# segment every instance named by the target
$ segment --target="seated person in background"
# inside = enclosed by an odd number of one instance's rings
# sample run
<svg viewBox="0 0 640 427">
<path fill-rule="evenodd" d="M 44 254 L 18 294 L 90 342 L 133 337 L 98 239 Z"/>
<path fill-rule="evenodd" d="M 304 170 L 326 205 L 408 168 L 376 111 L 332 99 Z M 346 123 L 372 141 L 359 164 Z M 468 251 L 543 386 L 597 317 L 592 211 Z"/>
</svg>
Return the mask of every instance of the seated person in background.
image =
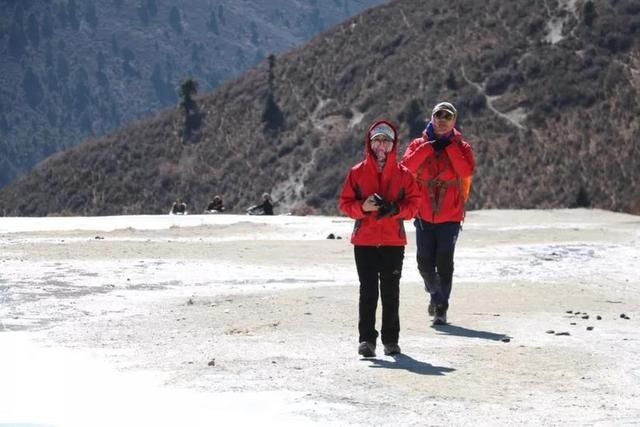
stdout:
<svg viewBox="0 0 640 427">
<path fill-rule="evenodd" d="M 224 211 L 224 206 L 223 201 L 220 195 L 216 195 L 213 199 L 214 200 L 210 201 L 205 212 L 206 213 L 219 213 Z"/>
<path fill-rule="evenodd" d="M 269 194 L 264 192 L 262 196 L 263 200 L 262 203 L 258 205 L 253 205 L 246 210 L 249 215 L 274 215 L 273 210 L 273 203 Z"/>
<path fill-rule="evenodd" d="M 179 197 L 173 204 L 170 211 L 170 214 L 174 214 L 185 215 L 188 213 L 187 210 L 187 206 Z"/>
</svg>

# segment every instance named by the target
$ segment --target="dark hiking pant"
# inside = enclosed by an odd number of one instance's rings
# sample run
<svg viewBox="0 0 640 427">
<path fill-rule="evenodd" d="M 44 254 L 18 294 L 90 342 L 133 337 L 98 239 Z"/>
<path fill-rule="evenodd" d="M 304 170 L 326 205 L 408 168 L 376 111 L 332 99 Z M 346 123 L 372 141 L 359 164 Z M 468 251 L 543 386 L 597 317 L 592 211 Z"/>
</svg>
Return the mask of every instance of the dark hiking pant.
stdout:
<svg viewBox="0 0 640 427">
<path fill-rule="evenodd" d="M 431 303 L 437 306 L 443 306 L 446 310 L 449 305 L 449 299 L 451 292 L 454 267 L 454 254 L 455 246 L 460 229 L 460 222 L 450 222 L 435 224 L 415 219 L 416 234 L 417 258 L 418 270 L 424 281 L 426 292 L 430 295 Z"/>
<path fill-rule="evenodd" d="M 358 323 L 359 337 L 359 342 L 366 341 L 375 344 L 378 336 L 375 326 L 378 297 L 380 296 L 382 305 L 382 314 L 381 337 L 383 344 L 392 344 L 398 342 L 400 328 L 399 315 L 399 283 L 401 276 L 402 266 L 404 255 L 404 246 L 354 246 L 355 260 L 360 283 L 359 294 L 359 319 Z"/>
</svg>

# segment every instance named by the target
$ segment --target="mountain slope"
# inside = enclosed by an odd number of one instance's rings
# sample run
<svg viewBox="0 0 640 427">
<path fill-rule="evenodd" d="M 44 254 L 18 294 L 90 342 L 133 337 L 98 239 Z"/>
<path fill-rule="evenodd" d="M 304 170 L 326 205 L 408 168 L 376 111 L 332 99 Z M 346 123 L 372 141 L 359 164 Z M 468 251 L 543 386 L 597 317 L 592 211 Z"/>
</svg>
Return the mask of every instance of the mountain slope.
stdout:
<svg viewBox="0 0 640 427">
<path fill-rule="evenodd" d="M 475 150 L 478 165 L 469 208 L 541 208 L 585 205 L 640 214 L 638 99 L 640 87 L 640 10 L 633 1 L 601 2 L 518 2 L 518 7 L 495 0 L 480 3 L 463 1 L 430 1 L 423 4 L 402 0 L 369 10 L 291 52 L 263 62 L 240 78 L 226 83 L 212 93 L 196 99 L 198 110 L 186 121 L 182 109 L 172 110 L 49 158 L 32 173 L 0 192 L 4 215 L 164 213 L 175 197 L 182 197 L 198 212 L 214 193 L 221 193 L 232 210 L 239 213 L 267 190 L 280 202 L 279 211 L 335 213 L 335 198 L 349 166 L 361 159 L 363 132 L 374 118 L 386 117 L 399 122 L 403 146 L 421 131 L 430 107 L 441 99 L 450 99 L 459 107 L 461 128 Z M 185 121 L 192 131 L 185 133 Z"/>
<path fill-rule="evenodd" d="M 0 187 L 48 155 L 78 143 L 84 138 L 103 135 L 129 122 L 176 105 L 176 87 L 190 75 L 199 81 L 201 90 L 211 90 L 227 79 L 240 74 L 272 53 L 285 51 L 358 12 L 384 0 L 334 0 L 325 2 L 296 0 L 189 0 L 176 3 L 166 0 L 142 0 L 138 1 L 110 0 L 101 2 L 93 0 L 38 0 L 29 2 L 0 1 L 0 163 Z"/>
</svg>

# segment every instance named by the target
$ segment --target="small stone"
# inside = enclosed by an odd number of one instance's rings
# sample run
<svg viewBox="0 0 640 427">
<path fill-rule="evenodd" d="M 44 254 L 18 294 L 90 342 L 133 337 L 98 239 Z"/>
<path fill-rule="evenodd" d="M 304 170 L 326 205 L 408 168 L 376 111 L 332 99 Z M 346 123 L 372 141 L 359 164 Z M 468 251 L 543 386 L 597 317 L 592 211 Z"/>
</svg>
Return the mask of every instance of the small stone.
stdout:
<svg viewBox="0 0 640 427">
<path fill-rule="evenodd" d="M 596 318 L 597 320 L 601 320 L 603 318 L 599 315 L 597 315 Z"/>
<path fill-rule="evenodd" d="M 505 337 L 500 340 L 505 343 L 509 343 L 510 342 L 510 338 L 509 337 Z"/>
<path fill-rule="evenodd" d="M 215 366 L 215 358 L 213 358 L 208 362 L 208 366 Z"/>
<path fill-rule="evenodd" d="M 572 314 L 573 312 L 573 310 L 567 310 L 566 313 L 568 314 Z"/>
<path fill-rule="evenodd" d="M 588 315 L 584 315 L 583 317 L 582 315 L 582 319 L 586 319 L 584 320 L 589 319 L 589 316 Z"/>
<path fill-rule="evenodd" d="M 573 314 L 578 315 L 582 313 L 578 311 L 577 311 Z"/>
<path fill-rule="evenodd" d="M 565 331 L 566 332 L 560 332 L 556 333 L 556 336 L 568 336 L 572 335 L 570 333 Z"/>
<path fill-rule="evenodd" d="M 620 316 L 620 318 L 624 319 L 625 317 L 626 319 L 626 314 L 625 313 L 621 313 Z"/>
<path fill-rule="evenodd" d="M 571 322 L 570 325 L 576 325 L 576 322 Z"/>
<path fill-rule="evenodd" d="M 189 298 L 187 302 L 187 305 L 193 305 L 194 303 L 193 299 L 191 298 Z"/>
<path fill-rule="evenodd" d="M 549 334 L 553 334 L 556 332 L 553 330 L 547 330 L 546 333 Z"/>
<path fill-rule="evenodd" d="M 590 331 L 594 329 L 594 327 L 592 326 L 588 326 L 587 325 L 586 330 Z"/>
<path fill-rule="evenodd" d="M 327 237 L 327 239 L 335 239 L 335 235 L 332 233 L 330 233 Z"/>
</svg>

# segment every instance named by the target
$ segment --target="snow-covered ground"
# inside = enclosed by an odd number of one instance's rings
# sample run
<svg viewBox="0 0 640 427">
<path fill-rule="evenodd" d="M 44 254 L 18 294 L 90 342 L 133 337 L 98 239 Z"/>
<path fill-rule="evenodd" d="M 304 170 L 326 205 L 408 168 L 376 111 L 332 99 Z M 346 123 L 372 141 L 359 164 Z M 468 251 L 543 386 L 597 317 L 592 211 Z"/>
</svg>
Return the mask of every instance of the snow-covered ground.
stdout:
<svg viewBox="0 0 640 427">
<path fill-rule="evenodd" d="M 407 221 L 409 237 L 401 286 L 401 356 L 362 359 L 357 356 L 357 280 L 349 238 L 351 219 L 326 217 L 204 215 L 71 218 L 0 218 L 0 426 L 134 426 L 284 425 L 640 425 L 640 267 L 640 217 L 595 210 L 507 211 L 470 211 L 459 241 L 449 326 L 432 328 L 426 314 L 426 300 L 416 268 L 413 226 Z"/>
</svg>

